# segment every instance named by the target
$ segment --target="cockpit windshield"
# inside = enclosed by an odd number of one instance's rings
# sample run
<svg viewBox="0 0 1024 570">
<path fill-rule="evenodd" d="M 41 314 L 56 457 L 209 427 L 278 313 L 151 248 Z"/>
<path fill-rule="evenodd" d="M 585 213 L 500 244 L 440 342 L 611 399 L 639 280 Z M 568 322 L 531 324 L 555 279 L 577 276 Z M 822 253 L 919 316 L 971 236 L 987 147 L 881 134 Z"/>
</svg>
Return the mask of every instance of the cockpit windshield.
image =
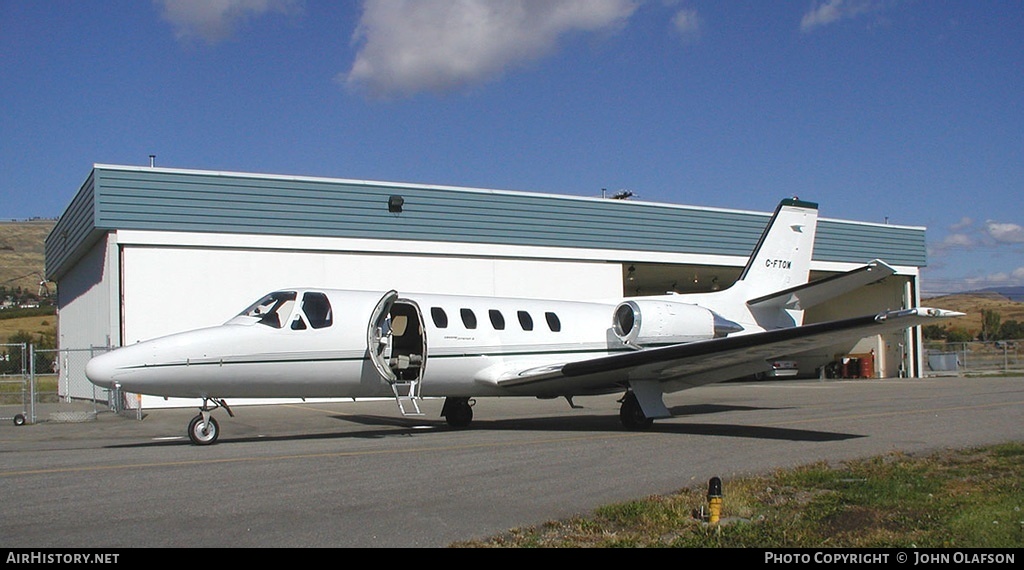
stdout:
<svg viewBox="0 0 1024 570">
<path fill-rule="evenodd" d="M 240 316 L 254 317 L 259 319 L 258 323 L 277 328 L 281 328 L 286 320 L 290 317 L 296 300 L 296 293 L 288 291 L 278 291 L 267 295 L 242 312 Z"/>
</svg>

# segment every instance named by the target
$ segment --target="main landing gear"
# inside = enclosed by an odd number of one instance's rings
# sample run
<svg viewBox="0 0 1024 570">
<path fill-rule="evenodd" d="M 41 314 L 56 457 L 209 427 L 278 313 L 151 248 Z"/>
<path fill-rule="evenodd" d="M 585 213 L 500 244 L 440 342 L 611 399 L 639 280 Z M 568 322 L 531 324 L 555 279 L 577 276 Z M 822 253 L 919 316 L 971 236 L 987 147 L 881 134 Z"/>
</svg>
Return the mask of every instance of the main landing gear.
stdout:
<svg viewBox="0 0 1024 570">
<path fill-rule="evenodd" d="M 627 429 L 637 431 L 646 430 L 652 426 L 654 420 L 645 415 L 634 392 L 629 391 L 618 401 L 621 405 L 619 414 L 622 425 Z M 449 426 L 459 429 L 468 427 L 472 421 L 473 417 L 472 407 L 475 403 L 474 399 L 463 397 L 447 397 L 440 415 L 445 418 Z M 571 404 L 571 398 L 567 398 Z"/>
<path fill-rule="evenodd" d="M 455 428 L 464 428 L 469 426 L 473 418 L 472 407 L 476 401 L 465 397 L 447 397 L 444 404 L 440 415 L 445 417 L 449 426 Z"/>
<path fill-rule="evenodd" d="M 219 434 L 219 425 L 215 418 L 212 417 L 211 412 L 218 407 L 222 407 L 226 410 L 230 417 L 234 417 L 233 413 L 224 400 L 220 399 L 203 398 L 203 404 L 200 409 L 200 413 L 191 420 L 188 427 L 188 435 L 193 444 L 198 445 L 211 445 L 217 441 Z"/>
<path fill-rule="evenodd" d="M 645 430 L 651 427 L 654 419 L 646 417 L 640 405 L 634 392 L 628 391 L 619 402 L 621 403 L 620 412 L 620 420 L 623 426 L 630 430 Z"/>
</svg>

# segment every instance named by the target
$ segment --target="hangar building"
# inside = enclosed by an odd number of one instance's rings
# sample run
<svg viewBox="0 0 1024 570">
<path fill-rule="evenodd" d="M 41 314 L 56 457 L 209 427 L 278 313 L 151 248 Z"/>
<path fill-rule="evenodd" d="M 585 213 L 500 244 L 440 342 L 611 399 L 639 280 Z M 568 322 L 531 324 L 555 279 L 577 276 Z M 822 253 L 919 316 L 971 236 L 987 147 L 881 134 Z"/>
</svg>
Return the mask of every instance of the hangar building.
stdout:
<svg viewBox="0 0 1024 570">
<path fill-rule="evenodd" d="M 58 283 L 58 343 L 61 348 L 115 347 L 184 330 L 221 324 L 269 291 L 297 286 L 562 299 L 606 299 L 620 296 L 705 291 L 728 287 L 738 276 L 772 213 L 509 191 L 341 179 L 96 164 L 46 240 L 46 277 Z M 812 279 L 850 270 L 880 258 L 898 271 L 883 281 L 806 312 L 807 323 L 918 305 L 920 268 L 926 263 L 925 228 L 819 218 L 812 263 Z M 850 355 L 871 354 L 865 375 L 874 377 L 919 376 L 923 374 L 921 341 L 917 328 L 797 357 L 802 374 L 816 374 L 822 365 Z M 161 407 L 155 397 L 142 406 Z"/>
</svg>

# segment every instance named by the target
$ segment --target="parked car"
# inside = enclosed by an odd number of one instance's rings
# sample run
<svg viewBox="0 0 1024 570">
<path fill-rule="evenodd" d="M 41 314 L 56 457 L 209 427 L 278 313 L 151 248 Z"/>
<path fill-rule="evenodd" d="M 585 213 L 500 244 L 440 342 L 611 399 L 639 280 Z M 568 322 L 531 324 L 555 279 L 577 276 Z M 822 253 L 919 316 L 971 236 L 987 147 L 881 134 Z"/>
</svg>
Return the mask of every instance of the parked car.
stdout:
<svg viewBox="0 0 1024 570">
<path fill-rule="evenodd" d="M 777 378 L 789 378 L 796 377 L 799 372 L 798 362 L 789 360 L 780 360 L 772 362 L 772 369 L 766 372 L 755 375 L 756 379 Z"/>
</svg>

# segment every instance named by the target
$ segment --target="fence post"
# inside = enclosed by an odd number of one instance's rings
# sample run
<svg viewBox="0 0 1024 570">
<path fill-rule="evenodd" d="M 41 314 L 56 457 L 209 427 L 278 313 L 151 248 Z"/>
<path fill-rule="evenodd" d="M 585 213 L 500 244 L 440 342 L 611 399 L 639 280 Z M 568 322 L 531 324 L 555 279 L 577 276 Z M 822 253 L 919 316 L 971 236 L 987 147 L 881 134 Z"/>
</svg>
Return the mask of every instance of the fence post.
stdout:
<svg viewBox="0 0 1024 570">
<path fill-rule="evenodd" d="M 35 383 L 36 379 L 35 352 L 34 344 L 28 344 L 29 360 L 29 422 L 33 424 L 36 423 L 35 397 L 36 385 Z"/>
<path fill-rule="evenodd" d="M 28 362 L 26 359 L 28 358 L 28 344 L 22 342 L 21 347 L 21 353 L 22 363 L 21 367 L 22 381 L 22 404 L 23 412 L 28 414 L 30 403 L 30 393 L 25 393 L 31 379 L 27 366 Z M 30 414 L 28 416 L 28 423 L 34 423 L 34 416 Z"/>
<path fill-rule="evenodd" d="M 28 423 L 33 424 L 35 419 L 33 414 L 29 413 L 31 405 L 31 391 L 30 386 L 31 378 L 28 366 L 30 361 L 28 360 L 29 346 L 26 342 L 21 344 L 21 352 L 22 364 L 21 368 L 23 381 L 22 384 L 22 396 L 23 410 L 28 416 Z M 29 388 L 29 392 L 26 395 L 26 388 Z"/>
<path fill-rule="evenodd" d="M 58 376 L 58 399 L 63 392 L 65 402 L 68 403 L 72 402 L 70 380 L 68 369 L 68 359 L 67 354 L 61 351 L 55 351 L 54 369 Z M 60 388 L 63 384 L 63 390 Z"/>
<path fill-rule="evenodd" d="M 92 400 L 95 406 L 97 399 L 97 385 L 89 383 L 91 384 Z M 89 351 L 89 358 L 92 359 L 95 355 L 95 347 L 90 344 Z"/>
</svg>

